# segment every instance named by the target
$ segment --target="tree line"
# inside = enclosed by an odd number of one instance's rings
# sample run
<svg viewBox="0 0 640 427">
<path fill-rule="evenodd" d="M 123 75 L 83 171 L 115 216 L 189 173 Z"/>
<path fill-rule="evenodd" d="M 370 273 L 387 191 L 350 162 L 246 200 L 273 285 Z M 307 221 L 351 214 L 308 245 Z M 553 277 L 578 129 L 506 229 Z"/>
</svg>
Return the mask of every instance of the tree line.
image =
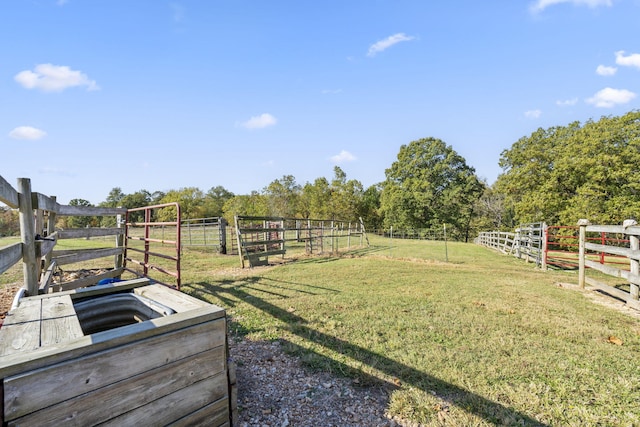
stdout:
<svg viewBox="0 0 640 427">
<path fill-rule="evenodd" d="M 435 137 L 423 138 L 401 146 L 396 159 L 385 171 L 385 180 L 366 188 L 357 179 L 349 179 L 340 167 L 334 167 L 332 179 L 321 177 L 300 185 L 292 175 L 286 175 L 249 194 L 237 195 L 221 186 L 213 186 L 206 192 L 196 187 L 151 192 L 143 189 L 127 195 L 116 186 L 98 206 L 133 208 L 176 202 L 180 204 L 183 219 L 223 217 L 232 222 L 234 215 L 271 216 L 352 221 L 363 218 L 367 230 L 389 229 L 408 230 L 440 228 L 446 224 L 448 232 L 454 239 L 467 240 L 480 231 L 512 229 L 519 224 L 544 221 L 549 224 L 570 225 L 585 217 L 595 223 L 617 223 L 636 216 L 640 206 L 640 176 L 636 173 L 640 160 L 640 112 L 634 111 L 618 117 L 608 117 L 544 129 L 540 128 L 502 152 L 499 161 L 502 171 L 495 183 L 490 185 L 478 178 L 474 168 L 450 146 Z M 59 226 L 71 228 L 91 226 L 113 226 L 115 219 L 111 217 L 61 217 Z M 0 206 L 0 235 L 16 234 L 17 213 Z M 74 199 L 68 204 L 78 206 L 93 206 L 86 199 Z"/>
</svg>

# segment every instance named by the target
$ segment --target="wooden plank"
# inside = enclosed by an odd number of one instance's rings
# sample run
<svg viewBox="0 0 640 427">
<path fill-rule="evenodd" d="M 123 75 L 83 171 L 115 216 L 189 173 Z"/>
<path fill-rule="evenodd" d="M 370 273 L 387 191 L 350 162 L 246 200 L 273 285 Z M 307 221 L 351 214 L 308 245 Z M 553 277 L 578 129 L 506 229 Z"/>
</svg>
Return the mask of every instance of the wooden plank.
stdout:
<svg viewBox="0 0 640 427">
<path fill-rule="evenodd" d="M 60 239 L 88 238 L 95 237 L 113 236 L 124 235 L 124 229 L 122 228 L 110 227 L 112 228 L 102 228 L 92 227 L 90 228 L 81 228 L 75 229 L 59 230 L 58 233 Z"/>
<path fill-rule="evenodd" d="M 225 372 L 215 376 L 195 383 L 172 394 L 156 400 L 147 405 L 114 418 L 100 426 L 115 426 L 166 425 L 176 421 L 217 400 L 227 392 L 227 380 Z"/>
<path fill-rule="evenodd" d="M 118 382 L 110 384 L 87 394 L 77 396 L 45 409 L 41 409 L 11 422 L 9 426 L 14 425 L 53 426 L 83 426 L 96 425 L 109 420 L 113 417 L 146 405 L 158 399 L 171 394 L 201 380 L 217 375 L 224 371 L 225 352 L 223 347 L 216 348 L 194 355 L 139 374 Z M 218 399 L 224 398 L 222 394 Z"/>
<path fill-rule="evenodd" d="M 85 298 L 89 296 L 96 296 L 114 292 L 121 292 L 130 290 L 136 287 L 145 286 L 150 283 L 150 279 L 146 278 L 138 278 L 109 284 L 92 286 L 88 288 L 68 290 L 60 292 L 56 292 L 56 296 L 65 295 L 71 295 L 72 300 L 79 298 Z M 26 297 L 25 300 L 33 300 L 50 298 L 52 294 L 48 294 L 44 295 L 39 295 L 31 297 Z"/>
<path fill-rule="evenodd" d="M 89 277 L 80 278 L 72 281 L 61 283 L 54 286 L 54 289 L 64 291 L 82 288 L 85 287 L 90 287 L 97 284 L 100 280 L 110 278 L 119 277 L 125 269 L 121 268 L 117 270 L 112 270 L 99 274 L 94 275 Z"/>
<path fill-rule="evenodd" d="M 18 178 L 19 219 L 22 245 L 23 274 L 24 280 L 24 285 L 29 295 L 37 295 L 39 278 L 38 269 L 38 260 L 36 256 L 34 215 L 31 200 L 31 187 L 30 180 L 26 178 Z"/>
<path fill-rule="evenodd" d="M 134 290 L 134 293 L 152 300 L 160 302 L 178 312 L 183 312 L 210 305 L 207 303 L 178 291 L 159 284 L 153 284 L 148 286 L 138 288 Z"/>
<path fill-rule="evenodd" d="M 59 345 L 52 345 L 40 348 L 30 353 L 15 353 L 0 359 L 0 378 L 4 378 L 55 364 L 73 360 L 83 356 L 159 335 L 181 330 L 188 327 L 218 320 L 224 323 L 221 327 L 216 323 L 214 335 L 219 333 L 218 328 L 225 330 L 225 311 L 219 307 L 212 305 L 187 312 L 179 313 L 93 334 Z M 3 326 L 0 330 L 0 339 L 5 328 Z"/>
<path fill-rule="evenodd" d="M 245 255 L 245 259 L 254 258 L 267 257 L 273 255 L 275 255 L 286 254 L 286 250 L 273 250 L 269 251 L 265 251 L 261 252 L 249 253 Z"/>
<path fill-rule="evenodd" d="M 225 397 L 202 408 L 168 425 L 172 427 L 221 427 L 229 423 L 230 419 L 229 412 L 229 403 L 228 398 Z"/>
<path fill-rule="evenodd" d="M 257 246 L 261 245 L 276 244 L 281 244 L 285 242 L 285 240 L 283 239 L 276 239 L 272 240 L 252 241 L 244 241 L 243 244 L 244 247 Z M 298 240 L 296 239 L 290 239 L 290 241 L 293 240 Z"/>
<path fill-rule="evenodd" d="M 58 265 L 65 265 L 95 259 L 116 255 L 120 255 L 124 252 L 124 248 L 103 248 L 105 249 L 89 250 L 85 250 L 73 254 L 58 256 L 54 253 L 54 257 Z"/>
<path fill-rule="evenodd" d="M 55 198 L 46 197 L 48 196 L 33 191 L 32 196 L 32 202 L 34 209 L 46 210 L 47 211 L 56 212 L 60 209 L 60 205 L 56 202 Z"/>
<path fill-rule="evenodd" d="M 40 347 L 41 309 L 41 302 L 38 300 L 31 301 L 23 299 L 18 307 L 10 311 L 5 318 L 2 328 L 0 328 L 1 345 L 0 348 L 0 356 L 7 356 L 12 354 L 28 352 L 36 349 Z"/>
<path fill-rule="evenodd" d="M 224 320 L 203 323 L 189 328 L 158 335 L 144 340 L 117 347 L 18 375 L 4 378 L 5 408 L 5 419 L 15 419 L 40 409 L 98 389 L 148 370 L 160 367 L 166 364 L 186 358 L 191 355 L 222 346 L 224 347 L 226 329 Z M 126 329 L 122 327 L 111 331 Z"/>
<path fill-rule="evenodd" d="M 617 247 L 605 245 L 586 242 L 585 245 L 585 249 L 595 251 L 602 252 L 610 254 L 618 255 L 634 259 L 640 259 L 640 251 L 636 250 L 632 250 L 628 248 Z"/>
<path fill-rule="evenodd" d="M 63 216 L 115 216 L 119 214 L 126 214 L 127 210 L 126 208 L 119 208 L 97 207 L 76 206 L 60 205 L 57 214 Z"/>
<path fill-rule="evenodd" d="M 640 226 L 635 226 L 625 227 L 621 225 L 586 225 L 586 232 L 607 233 L 615 233 L 631 235 L 640 235 Z"/>
<path fill-rule="evenodd" d="M 0 274 L 4 272 L 17 263 L 22 259 L 22 242 L 18 242 L 13 244 L 5 246 L 0 249 Z"/>
<path fill-rule="evenodd" d="M 40 258 L 45 256 L 52 252 L 56 244 L 56 240 L 36 240 L 35 242 L 36 248 L 36 252 Z"/>
<path fill-rule="evenodd" d="M 53 344 L 63 343 L 80 337 L 84 336 L 83 332 L 73 307 L 73 303 L 69 295 L 57 295 L 42 300 L 42 307 L 40 341 L 40 345 L 44 347 Z"/>
<path fill-rule="evenodd" d="M 18 193 L 1 175 L 0 177 L 0 202 L 5 204 L 11 208 L 18 208 L 19 204 Z"/>
</svg>

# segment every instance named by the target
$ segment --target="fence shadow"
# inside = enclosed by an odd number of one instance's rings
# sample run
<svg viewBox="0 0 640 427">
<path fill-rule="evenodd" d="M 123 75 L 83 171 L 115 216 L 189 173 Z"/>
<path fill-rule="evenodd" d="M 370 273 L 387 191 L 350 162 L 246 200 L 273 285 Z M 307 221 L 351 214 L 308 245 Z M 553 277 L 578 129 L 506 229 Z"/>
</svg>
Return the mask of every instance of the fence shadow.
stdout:
<svg viewBox="0 0 640 427">
<path fill-rule="evenodd" d="M 260 284 L 269 287 L 269 281 L 261 277 L 252 277 L 243 279 L 234 286 L 234 281 L 226 280 L 210 283 L 198 282 L 198 293 L 211 295 L 234 306 L 233 300 L 240 299 L 285 324 L 289 332 L 315 345 L 319 345 L 346 356 L 378 371 L 389 377 L 396 378 L 400 383 L 409 385 L 428 393 L 435 392 L 451 404 L 459 407 L 491 423 L 499 425 L 545 426 L 546 425 L 522 413 L 456 385 L 444 381 L 431 374 L 399 362 L 381 354 L 310 327 L 305 319 L 290 311 L 279 307 L 247 291 L 247 289 L 253 290 L 254 286 Z M 312 354 L 313 358 L 323 359 L 323 365 L 337 366 L 336 370 L 359 378 L 363 384 L 380 385 L 382 380 L 357 369 L 300 346 L 284 340 L 289 348 L 299 354 Z M 236 327 L 236 332 L 251 332 Z M 385 383 L 391 388 L 394 384 Z M 308 285 L 296 283 L 301 286 Z"/>
</svg>

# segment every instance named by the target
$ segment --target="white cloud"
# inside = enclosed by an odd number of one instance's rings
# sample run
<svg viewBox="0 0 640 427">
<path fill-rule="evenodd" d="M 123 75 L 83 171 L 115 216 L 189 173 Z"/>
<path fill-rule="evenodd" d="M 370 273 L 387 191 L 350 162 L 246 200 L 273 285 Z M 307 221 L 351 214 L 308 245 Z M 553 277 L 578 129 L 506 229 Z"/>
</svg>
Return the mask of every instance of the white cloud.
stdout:
<svg viewBox="0 0 640 427">
<path fill-rule="evenodd" d="M 564 3 L 568 3 L 572 4 L 576 6 L 580 6 L 584 5 L 591 8 L 595 8 L 601 6 L 612 6 L 613 2 L 612 0 L 537 0 L 531 4 L 530 9 L 531 13 L 536 13 L 541 12 L 548 7 L 558 4 Z"/>
<path fill-rule="evenodd" d="M 616 60 L 616 64 L 623 66 L 630 66 L 640 68 L 640 54 L 637 53 L 628 55 L 629 56 L 624 56 L 625 52 L 623 51 L 615 52 Z"/>
<path fill-rule="evenodd" d="M 599 65 L 596 70 L 596 74 L 603 76 L 610 76 L 615 75 L 617 71 L 617 67 L 612 67 L 601 65 Z"/>
<path fill-rule="evenodd" d="M 524 114 L 526 118 L 535 119 L 539 118 L 541 116 L 542 112 L 542 111 L 537 109 L 535 110 L 530 110 L 525 112 Z"/>
<path fill-rule="evenodd" d="M 586 102 L 597 107 L 610 108 L 618 104 L 624 104 L 629 102 L 637 96 L 635 93 L 625 89 L 614 89 L 608 87 L 599 91 L 592 97 L 587 99 Z"/>
<path fill-rule="evenodd" d="M 407 35 L 403 33 L 398 33 L 377 42 L 370 46 L 368 51 L 367 56 L 372 57 L 379 53 L 396 44 L 401 42 L 414 40 L 415 37 Z"/>
<path fill-rule="evenodd" d="M 266 113 L 260 114 L 262 115 L 252 117 L 248 120 L 242 123 L 241 122 L 241 126 L 249 129 L 259 129 L 264 128 L 275 125 L 277 123 L 277 119 L 273 115 Z"/>
<path fill-rule="evenodd" d="M 47 134 L 43 131 L 39 129 L 29 126 L 19 126 L 8 133 L 9 137 L 19 140 L 38 140 L 44 138 Z"/>
<path fill-rule="evenodd" d="M 356 160 L 356 157 L 349 152 L 345 150 L 342 150 L 339 154 L 332 156 L 330 159 L 332 162 L 337 164 L 354 161 Z"/>
<path fill-rule="evenodd" d="M 28 89 L 38 89 L 45 92 L 60 92 L 68 88 L 78 86 L 86 86 L 88 90 L 100 90 L 95 81 L 91 80 L 82 72 L 70 69 L 68 66 L 58 66 L 50 64 L 38 64 L 33 71 L 29 70 L 22 71 L 14 77 L 15 81 Z"/>
<path fill-rule="evenodd" d="M 577 104 L 578 100 L 578 98 L 572 98 L 574 99 L 562 100 L 558 100 L 556 101 L 556 105 L 563 107 L 569 106 L 573 106 Z"/>
</svg>

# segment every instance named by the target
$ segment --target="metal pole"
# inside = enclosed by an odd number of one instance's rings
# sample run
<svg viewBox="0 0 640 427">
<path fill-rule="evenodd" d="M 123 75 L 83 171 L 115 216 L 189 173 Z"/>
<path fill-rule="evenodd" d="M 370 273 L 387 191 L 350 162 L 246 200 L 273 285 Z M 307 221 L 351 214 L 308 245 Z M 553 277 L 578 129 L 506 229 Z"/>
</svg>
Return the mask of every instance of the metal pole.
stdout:
<svg viewBox="0 0 640 427">
<path fill-rule="evenodd" d="M 446 224 L 443 224 L 444 235 L 445 249 L 445 261 L 448 262 L 449 262 L 448 257 L 448 252 L 447 239 L 446 228 Z"/>
</svg>

